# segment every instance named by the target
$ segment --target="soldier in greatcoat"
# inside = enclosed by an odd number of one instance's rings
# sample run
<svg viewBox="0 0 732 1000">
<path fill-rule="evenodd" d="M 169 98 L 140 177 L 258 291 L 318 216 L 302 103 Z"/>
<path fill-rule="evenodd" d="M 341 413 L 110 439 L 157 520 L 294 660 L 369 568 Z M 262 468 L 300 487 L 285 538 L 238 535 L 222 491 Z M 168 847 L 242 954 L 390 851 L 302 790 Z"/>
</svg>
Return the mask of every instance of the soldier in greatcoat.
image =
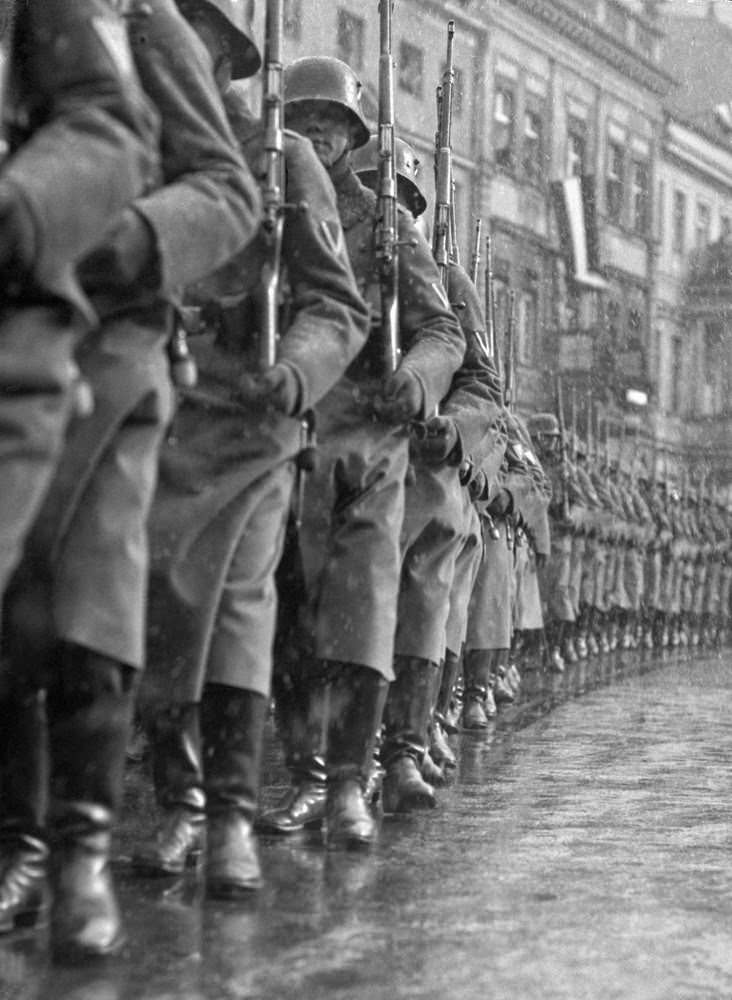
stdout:
<svg viewBox="0 0 732 1000">
<path fill-rule="evenodd" d="M 14 646 L 10 655 L 26 669 L 30 657 L 45 676 L 52 791 L 49 831 L 56 861 L 53 866 L 52 946 L 61 959 L 94 957 L 119 952 L 125 939 L 109 869 L 110 831 L 121 794 L 121 776 L 137 677 L 144 658 L 144 617 L 148 563 L 146 523 L 156 480 L 159 447 L 172 410 L 167 347 L 172 327 L 172 304 L 179 288 L 200 277 L 244 246 L 257 230 L 259 199 L 256 185 L 235 144 L 214 85 L 210 57 L 170 0 L 131 6 L 128 25 L 134 63 L 146 93 L 161 114 L 161 173 L 149 191 L 118 214 L 97 246 L 78 264 L 77 275 L 101 322 L 77 349 L 77 361 L 95 396 L 92 416 L 71 424 L 61 464 L 31 534 L 24 559 L 10 588 L 6 611 Z M 39 837 L 33 879 L 26 879 L 26 888 L 43 883 L 45 843 Z M 41 723 L 26 719 L 24 744 L 36 746 L 42 738 Z M 35 626 L 32 634 L 24 626 L 32 613 Z"/>
<path fill-rule="evenodd" d="M 373 748 L 389 684 L 394 678 L 393 659 L 401 560 L 400 539 L 404 510 L 404 483 L 408 462 L 408 424 L 428 417 L 444 397 L 465 353 L 465 341 L 443 291 L 430 249 L 405 210 L 399 210 L 399 318 L 402 360 L 394 373 L 385 372 L 378 324 L 355 363 L 316 409 L 322 444 L 318 472 L 309 478 L 300 544 L 312 615 L 314 678 L 303 684 L 307 700 L 301 705 L 302 730 L 312 735 L 320 731 L 317 719 L 325 717 L 327 752 L 326 836 L 329 844 L 363 847 L 374 841 L 375 825 L 364 798 L 364 785 L 373 767 Z M 289 126 L 311 139 L 334 184 L 351 263 L 361 289 L 377 320 L 381 309 L 375 240 L 376 196 L 357 179 L 348 159 L 350 150 L 366 144 L 369 136 L 360 103 L 361 85 L 352 69 L 338 59 L 317 57 L 298 60 L 286 69 L 286 119 Z M 295 776 L 295 789 L 285 806 L 289 818 L 296 812 L 299 826 L 322 819 L 322 801 L 310 809 L 312 784 Z"/>
<path fill-rule="evenodd" d="M 266 264 L 264 234 L 209 279 L 188 290 L 188 301 L 200 303 L 205 317 L 205 332 L 190 339 L 199 369 L 199 386 L 181 393 L 180 406 L 162 455 L 160 481 L 151 519 L 153 562 L 150 591 L 148 701 L 161 707 L 152 726 L 156 791 L 165 816 L 154 842 L 143 847 L 133 860 L 137 870 L 151 875 L 178 873 L 201 852 L 206 826 L 206 885 L 209 896 L 240 896 L 262 886 L 252 825 L 257 803 L 263 733 L 269 703 L 276 610 L 275 571 L 283 546 L 303 419 L 337 381 L 365 343 L 369 317 L 349 265 L 333 189 L 309 141 L 290 131 L 284 133 L 285 213 L 282 249 L 282 326 L 275 365 L 257 376 L 259 339 L 256 301 Z M 233 60 L 226 74 L 220 59 L 218 77 L 227 114 L 246 159 L 259 178 L 263 165 L 265 123 L 248 111 L 240 86 L 230 81 L 253 73 L 260 60 Z M 238 6 L 227 0 L 195 0 L 181 5 L 214 57 L 228 45 L 234 57 L 243 45 L 252 50 L 251 29 Z"/>
<path fill-rule="evenodd" d="M 410 443 L 410 472 L 405 493 L 405 514 L 401 535 L 402 560 L 394 654 L 395 679 L 390 687 L 385 710 L 381 761 L 385 769 L 383 799 L 386 812 L 403 812 L 435 805 L 434 791 L 419 772 L 430 765 L 426 757 L 428 728 L 439 688 L 455 559 L 462 543 L 470 469 L 497 449 L 503 454 L 502 387 L 488 351 L 482 310 L 475 288 L 463 268 L 452 260 L 447 269 L 445 294 L 460 323 L 466 344 L 465 357 L 439 407 L 439 412 L 413 428 Z M 426 200 L 419 186 L 419 161 L 409 145 L 399 138 L 395 144 L 398 200 L 416 221 L 426 210 Z M 351 158 L 355 172 L 372 191 L 377 186 L 378 150 L 376 136 Z M 443 757 L 450 749 L 442 746 Z"/>
</svg>

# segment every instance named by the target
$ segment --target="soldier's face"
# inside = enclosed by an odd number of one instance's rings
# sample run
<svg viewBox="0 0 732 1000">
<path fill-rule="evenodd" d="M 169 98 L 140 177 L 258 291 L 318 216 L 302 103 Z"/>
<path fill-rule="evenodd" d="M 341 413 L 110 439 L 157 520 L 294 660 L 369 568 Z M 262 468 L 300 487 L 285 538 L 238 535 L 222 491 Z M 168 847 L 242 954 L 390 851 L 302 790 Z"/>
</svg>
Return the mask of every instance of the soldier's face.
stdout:
<svg viewBox="0 0 732 1000">
<path fill-rule="evenodd" d="M 179 9 L 203 43 L 210 56 L 215 80 L 218 87 L 221 92 L 227 88 L 231 81 L 231 69 L 232 65 L 230 40 L 227 34 L 221 30 L 220 23 L 209 9 L 202 7 L 193 0 L 179 3 Z"/>
<path fill-rule="evenodd" d="M 317 156 L 327 169 L 331 168 L 352 146 L 350 119 L 346 111 L 333 102 L 313 100 L 296 102 L 286 107 L 286 123 L 289 128 L 310 139 Z"/>
</svg>

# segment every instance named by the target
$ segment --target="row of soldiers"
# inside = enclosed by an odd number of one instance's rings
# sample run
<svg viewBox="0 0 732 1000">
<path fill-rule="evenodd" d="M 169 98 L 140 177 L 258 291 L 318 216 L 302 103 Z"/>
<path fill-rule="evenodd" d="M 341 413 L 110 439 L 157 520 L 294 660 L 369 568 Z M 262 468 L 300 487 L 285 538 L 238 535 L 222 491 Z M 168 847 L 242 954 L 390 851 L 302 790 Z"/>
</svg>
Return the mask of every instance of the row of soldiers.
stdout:
<svg viewBox="0 0 732 1000">
<path fill-rule="evenodd" d="M 725 497 L 701 478 L 693 487 L 688 469 L 676 483 L 653 468 L 639 471 L 635 462 L 618 457 L 594 454 L 577 435 L 567 442 L 571 457 L 561 458 L 559 421 L 550 413 L 533 418 L 543 464 L 554 478 L 552 565 L 552 584 L 547 590 L 547 634 L 552 662 L 560 670 L 565 660 L 572 662 L 600 652 L 685 645 L 716 647 L 726 642 L 732 574 L 729 513 Z"/>
<path fill-rule="evenodd" d="M 1 253 L 6 295 L 0 328 L 0 583 L 4 594 L 0 703 L 0 933 L 50 918 L 52 951 L 59 962 L 118 954 L 125 939 L 108 860 L 133 712 L 138 711 L 151 737 L 154 781 L 163 820 L 152 842 L 139 845 L 132 864 L 140 875 L 175 874 L 204 857 L 206 892 L 211 898 L 243 898 L 262 886 L 255 827 L 285 833 L 317 824 L 329 849 L 368 849 L 378 834 L 372 804 L 379 785 L 386 810 L 397 813 L 434 806 L 428 747 L 441 769 L 451 766 L 450 715 L 458 674 L 463 676 L 465 728 L 486 728 L 492 694 L 514 697 L 520 679 L 508 656 L 514 634 L 542 633 L 544 611 L 565 584 L 564 550 L 583 535 L 586 554 L 609 546 L 602 531 L 582 533 L 576 509 L 549 529 L 556 434 L 510 411 L 476 289 L 457 262 L 431 250 L 417 223 L 427 208 L 414 152 L 395 141 L 391 190 L 383 168 L 388 119 L 371 138 L 356 74 L 340 60 L 314 56 L 282 68 L 282 4 L 269 0 L 263 117 L 251 113 L 242 83 L 263 64 L 243 0 L 29 0 L 18 9 L 4 43 L 10 85 L 5 100 L 8 152 L 0 174 Z M 272 693 L 293 782 L 286 803 L 257 816 L 263 737 Z M 578 610 L 551 605 L 548 626 L 557 670 Z M 385 318 L 392 307 L 398 315 L 398 341 L 384 342 Z M 589 615 L 616 613 L 592 597 Z"/>
</svg>

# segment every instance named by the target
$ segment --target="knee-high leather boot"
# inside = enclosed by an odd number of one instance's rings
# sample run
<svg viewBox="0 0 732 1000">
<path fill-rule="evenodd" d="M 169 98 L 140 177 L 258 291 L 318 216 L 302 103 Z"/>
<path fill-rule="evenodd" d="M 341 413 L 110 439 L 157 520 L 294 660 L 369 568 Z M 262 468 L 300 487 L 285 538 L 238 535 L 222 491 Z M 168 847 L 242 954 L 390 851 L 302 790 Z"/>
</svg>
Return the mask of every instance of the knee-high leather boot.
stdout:
<svg viewBox="0 0 732 1000">
<path fill-rule="evenodd" d="M 435 716 L 447 734 L 456 734 L 459 728 L 447 717 L 450 710 L 454 689 L 461 666 L 461 656 L 448 649 L 445 652 L 445 656 L 435 710 Z"/>
<path fill-rule="evenodd" d="M 36 690 L 21 691 L 13 689 L 0 702 L 0 933 L 8 932 L 19 926 L 32 926 L 45 919 L 48 907 L 47 880 L 48 849 L 45 830 L 48 778 L 47 737 L 44 692 Z"/>
<path fill-rule="evenodd" d="M 106 657 L 75 645 L 64 645 L 50 683 L 47 702 L 51 772 L 49 826 L 51 849 L 51 879 L 53 899 L 51 914 L 51 947 L 56 960 L 71 962 L 117 954 L 125 939 L 110 868 L 110 849 L 113 821 L 121 799 L 126 744 L 132 717 L 135 671 Z"/>
<path fill-rule="evenodd" d="M 279 805 L 260 814 L 256 822 L 256 828 L 263 832 L 278 834 L 290 834 L 308 827 L 319 828 L 325 816 L 327 789 L 325 761 L 325 726 L 327 706 L 327 694 L 324 678 L 313 676 L 297 677 L 289 676 L 284 684 L 281 678 L 275 685 L 276 708 L 278 728 L 285 747 L 286 764 L 292 778 L 292 787 Z"/>
<path fill-rule="evenodd" d="M 377 831 L 374 819 L 369 810 L 364 794 L 373 767 L 374 749 L 387 695 L 388 683 L 377 671 L 357 664 L 325 661 L 329 675 L 326 766 L 327 770 L 326 847 L 331 848 L 366 849 L 375 841 Z"/>
<path fill-rule="evenodd" d="M 426 741 L 438 665 L 431 661 L 414 657 L 396 656 L 394 660 L 395 680 L 390 686 L 384 712 L 385 734 L 382 750 L 382 762 L 386 771 L 384 782 L 384 808 L 386 812 L 407 812 L 435 807 L 436 802 L 433 789 L 422 777 L 420 771 L 426 748 Z"/>
<path fill-rule="evenodd" d="M 489 719 L 495 717 L 497 711 L 490 684 L 495 662 L 495 651 L 491 650 L 474 649 L 467 651 L 464 658 L 465 694 L 463 713 L 463 729 L 478 730 L 487 728 Z"/>
<path fill-rule="evenodd" d="M 259 787 L 263 735 L 268 709 L 268 699 L 255 692 L 218 684 L 208 684 L 204 689 L 201 707 L 204 783 L 207 819 L 206 892 L 212 898 L 235 898 L 247 895 L 263 886 L 253 827 Z"/>
<path fill-rule="evenodd" d="M 196 867 L 202 855 L 205 826 L 205 801 L 201 760 L 199 706 L 196 702 L 169 707 L 158 714 L 153 723 L 151 741 L 154 785 L 158 802 L 163 812 L 163 818 L 153 838 L 134 854 L 132 864 L 139 874 L 150 876 L 162 876 L 182 873 L 186 867 Z"/>
</svg>

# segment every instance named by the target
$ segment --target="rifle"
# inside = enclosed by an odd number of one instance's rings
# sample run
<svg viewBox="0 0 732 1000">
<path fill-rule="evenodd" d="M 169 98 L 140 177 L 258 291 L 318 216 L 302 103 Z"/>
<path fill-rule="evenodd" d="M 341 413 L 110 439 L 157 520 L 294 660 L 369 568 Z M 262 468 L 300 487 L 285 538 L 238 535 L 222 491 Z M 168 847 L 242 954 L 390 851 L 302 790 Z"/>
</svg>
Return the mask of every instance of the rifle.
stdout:
<svg viewBox="0 0 732 1000">
<path fill-rule="evenodd" d="M 572 439 L 571 444 L 572 460 L 575 464 L 578 456 L 577 439 L 577 416 L 576 393 L 576 386 L 572 384 L 571 391 L 571 425 Z"/>
<path fill-rule="evenodd" d="M 476 218 L 475 231 L 473 249 L 471 257 L 470 276 L 472 283 L 477 286 L 479 269 L 481 260 L 481 244 L 482 222 L 482 218 Z"/>
<path fill-rule="evenodd" d="M 507 409 L 512 413 L 515 405 L 515 308 L 516 295 L 513 289 L 509 294 L 509 306 L 507 324 L 505 336 L 506 351 L 504 389 L 504 402 Z"/>
<path fill-rule="evenodd" d="M 284 144 L 283 113 L 283 19 L 282 0 L 268 0 L 266 14 L 264 67 L 265 75 L 262 98 L 262 116 L 264 123 L 264 181 L 262 191 L 263 210 L 261 227 L 264 244 L 264 260 L 261 272 L 259 295 L 259 344 L 258 361 L 260 371 L 266 371 L 275 364 L 279 329 L 279 299 L 284 218 Z"/>
<path fill-rule="evenodd" d="M 565 523 L 570 521 L 569 498 L 569 479 L 570 481 L 568 450 L 566 429 L 563 400 L 561 375 L 556 373 L 556 398 L 557 414 L 560 432 L 561 466 L 561 476 L 563 488 L 562 507 L 562 515 Z"/>
<path fill-rule="evenodd" d="M 398 249 L 397 192 L 395 149 L 395 130 L 394 63 L 392 53 L 392 19 L 394 0 L 379 0 L 380 24 L 380 45 L 378 91 L 378 158 L 377 221 L 375 235 L 375 253 L 379 266 L 381 301 L 381 330 L 386 372 L 390 374 L 397 370 L 401 357 L 398 310 Z"/>
<path fill-rule="evenodd" d="M 593 459 L 594 455 L 593 426 L 593 409 L 592 404 L 591 391 L 588 389 L 587 400 L 587 452 L 588 464 Z"/>
<path fill-rule="evenodd" d="M 450 249 L 452 205 L 452 159 L 451 136 L 454 84 L 455 79 L 453 50 L 455 29 L 455 21 L 449 20 L 447 28 L 447 55 L 446 66 L 442 79 L 442 83 L 437 92 L 438 126 L 435 142 L 435 204 L 433 228 L 433 255 L 438 268 L 443 286 L 447 285 L 447 271 L 450 260 Z"/>
<path fill-rule="evenodd" d="M 285 202 L 283 40 L 284 30 L 283 0 L 267 0 L 265 31 L 264 80 L 262 99 L 262 117 L 264 124 L 264 180 L 262 190 L 263 210 L 261 228 L 264 246 L 264 256 L 257 303 L 259 327 L 258 362 L 259 370 L 264 373 L 276 363 L 279 334 L 279 308 L 285 211 L 289 206 Z M 306 477 L 316 466 L 315 413 L 310 409 L 302 418 L 300 428 L 300 449 L 296 459 L 295 524 L 300 530 L 303 515 Z"/>
<path fill-rule="evenodd" d="M 492 238 L 489 233 L 486 238 L 486 260 L 485 283 L 485 302 L 487 337 L 491 356 L 494 361 L 499 379 L 502 375 L 501 368 L 501 362 L 496 333 L 495 308 L 495 299 L 493 287 L 492 250 Z"/>
<path fill-rule="evenodd" d="M 451 176 L 451 191 L 450 214 L 450 261 L 460 266 L 461 262 L 459 244 L 457 233 L 456 206 L 456 184 L 453 176 Z"/>
</svg>

